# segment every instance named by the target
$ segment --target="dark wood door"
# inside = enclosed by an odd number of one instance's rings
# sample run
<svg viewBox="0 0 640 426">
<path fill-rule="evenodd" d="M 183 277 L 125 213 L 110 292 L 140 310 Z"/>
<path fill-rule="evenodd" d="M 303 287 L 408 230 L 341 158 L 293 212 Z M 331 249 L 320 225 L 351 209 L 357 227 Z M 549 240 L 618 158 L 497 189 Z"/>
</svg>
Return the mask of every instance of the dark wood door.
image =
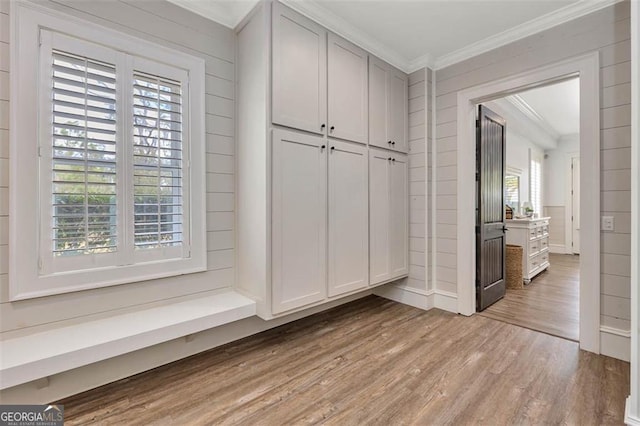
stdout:
<svg viewBox="0 0 640 426">
<path fill-rule="evenodd" d="M 477 186 L 476 225 L 476 288 L 477 310 L 481 311 L 503 297 L 505 293 L 505 212 L 504 187 L 506 124 L 505 120 L 484 106 L 480 105 L 476 129 L 477 137 L 476 160 L 477 164 L 476 179 Z"/>
</svg>

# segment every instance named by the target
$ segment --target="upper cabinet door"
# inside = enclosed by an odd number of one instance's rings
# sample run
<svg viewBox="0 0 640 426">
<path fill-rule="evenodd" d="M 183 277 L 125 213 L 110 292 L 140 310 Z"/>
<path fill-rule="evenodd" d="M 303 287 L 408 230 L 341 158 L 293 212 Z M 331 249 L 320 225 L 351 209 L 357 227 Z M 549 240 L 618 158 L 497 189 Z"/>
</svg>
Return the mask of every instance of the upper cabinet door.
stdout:
<svg viewBox="0 0 640 426">
<path fill-rule="evenodd" d="M 388 138 L 392 144 L 391 148 L 403 152 L 408 152 L 408 125 L 407 121 L 408 117 L 408 80 L 406 75 L 399 71 L 391 69 L 388 74 L 388 85 L 389 89 L 388 104 Z"/>
<path fill-rule="evenodd" d="M 327 203 L 327 151 L 325 138 L 277 129 L 273 131 L 272 203 L 272 310 L 276 314 L 326 299 Z"/>
<path fill-rule="evenodd" d="M 362 143 L 367 143 L 368 137 L 368 72 L 367 68 L 368 56 L 366 52 L 349 42 L 331 33 L 328 36 L 328 116 L 329 136 Z"/>
<path fill-rule="evenodd" d="M 391 252 L 390 261 L 391 277 L 393 278 L 408 274 L 408 244 L 409 238 L 408 213 L 408 158 L 406 154 L 391 153 L 392 159 L 390 169 L 390 242 Z"/>
<path fill-rule="evenodd" d="M 368 243 L 369 228 L 368 223 L 369 208 L 368 199 L 368 151 L 366 146 L 360 144 L 341 141 L 329 140 L 328 204 L 329 242 L 328 253 L 329 257 L 328 282 L 328 292 L 330 297 L 368 287 L 369 252 Z"/>
<path fill-rule="evenodd" d="M 387 64 L 370 55 L 369 60 L 369 144 L 375 146 L 386 148 L 391 148 L 391 141 L 388 137 L 388 130 L 387 109 L 390 104 L 389 95 L 388 84 L 390 80 L 389 75 L 389 68 Z"/>
<path fill-rule="evenodd" d="M 272 123 L 320 134 L 325 134 L 327 121 L 326 32 L 321 26 L 274 1 L 272 15 Z"/>
</svg>

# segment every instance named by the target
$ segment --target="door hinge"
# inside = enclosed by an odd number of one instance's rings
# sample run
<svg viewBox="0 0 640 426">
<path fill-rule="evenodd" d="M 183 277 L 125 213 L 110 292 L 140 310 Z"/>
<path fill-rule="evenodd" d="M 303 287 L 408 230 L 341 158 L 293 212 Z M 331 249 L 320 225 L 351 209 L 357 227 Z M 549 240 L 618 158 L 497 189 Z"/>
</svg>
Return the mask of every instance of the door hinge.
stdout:
<svg viewBox="0 0 640 426">
<path fill-rule="evenodd" d="M 574 217 L 572 215 L 571 217 L 571 221 L 573 222 L 574 221 Z"/>
</svg>

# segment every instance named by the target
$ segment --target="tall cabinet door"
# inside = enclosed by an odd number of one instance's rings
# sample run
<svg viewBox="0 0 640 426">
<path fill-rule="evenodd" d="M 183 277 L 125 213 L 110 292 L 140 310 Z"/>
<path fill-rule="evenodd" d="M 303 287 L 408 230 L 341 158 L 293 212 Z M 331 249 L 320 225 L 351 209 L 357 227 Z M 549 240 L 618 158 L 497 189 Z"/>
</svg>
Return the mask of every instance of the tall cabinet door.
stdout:
<svg viewBox="0 0 640 426">
<path fill-rule="evenodd" d="M 390 261 L 391 265 L 390 268 L 392 278 L 403 275 L 408 274 L 408 158 L 406 154 L 393 153 L 390 169 L 390 242 L 391 252 Z"/>
<path fill-rule="evenodd" d="M 407 120 L 408 114 L 408 80 L 405 74 L 396 70 L 391 70 L 389 73 L 388 87 L 389 85 L 388 108 L 388 139 L 392 141 L 392 148 L 402 152 L 408 152 L 408 124 Z"/>
<path fill-rule="evenodd" d="M 325 134 L 327 121 L 326 50 L 326 31 L 321 26 L 274 1 L 272 15 L 272 121 L 277 124 L 321 134 Z"/>
<path fill-rule="evenodd" d="M 389 104 L 389 92 L 388 88 L 389 78 L 388 65 L 374 57 L 370 56 L 369 59 L 369 144 L 374 146 L 386 148 L 391 148 L 390 140 L 388 137 L 387 111 Z"/>
<path fill-rule="evenodd" d="M 390 241 L 390 180 L 391 156 L 389 152 L 374 148 L 369 149 L 369 180 L 370 254 L 370 284 L 373 285 L 387 280 L 391 277 L 390 264 L 390 256 L 391 250 Z"/>
<path fill-rule="evenodd" d="M 326 296 L 327 198 L 327 151 L 323 138 L 274 129 L 272 144 L 273 155 L 272 165 L 272 308 L 274 313 L 279 313 L 315 302 L 323 300 Z"/>
<path fill-rule="evenodd" d="M 328 135 L 334 137 L 367 144 L 368 134 L 368 56 L 366 52 L 349 42 L 331 33 L 328 36 L 328 120 L 329 130 Z"/>
<path fill-rule="evenodd" d="M 329 141 L 328 200 L 329 246 L 328 291 L 330 297 L 368 287 L 369 252 L 368 243 L 368 154 L 366 146 L 342 141 Z"/>
</svg>

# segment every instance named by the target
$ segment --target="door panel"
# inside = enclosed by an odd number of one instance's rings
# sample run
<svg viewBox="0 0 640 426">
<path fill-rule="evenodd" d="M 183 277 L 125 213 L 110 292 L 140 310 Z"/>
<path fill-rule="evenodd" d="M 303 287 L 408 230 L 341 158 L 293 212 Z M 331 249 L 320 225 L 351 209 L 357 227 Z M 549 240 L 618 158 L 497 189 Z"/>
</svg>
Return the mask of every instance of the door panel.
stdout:
<svg viewBox="0 0 640 426">
<path fill-rule="evenodd" d="M 312 21 L 274 1 L 273 7 L 272 80 L 272 121 L 277 124 L 321 134 L 325 132 L 327 102 L 326 91 L 326 30 Z"/>
<path fill-rule="evenodd" d="M 326 296 L 326 245 L 327 153 L 323 138 L 274 129 L 273 134 L 272 208 L 272 265 L 273 313 L 279 313 L 311 303 L 323 300 Z"/>
<path fill-rule="evenodd" d="M 329 222 L 329 275 L 328 286 L 329 296 L 334 296 L 359 289 L 366 288 L 368 284 L 368 236 L 369 232 L 368 221 L 368 154 L 365 146 L 348 142 L 330 141 L 329 155 L 329 198 L 328 202 Z"/>
<path fill-rule="evenodd" d="M 390 218 L 390 153 L 376 148 L 369 148 L 369 198 L 370 242 L 370 284 L 373 285 L 387 280 L 391 277 L 390 268 L 390 228 L 389 224 Z"/>
<path fill-rule="evenodd" d="M 399 71 L 394 70 L 389 73 L 389 96 L 388 119 L 389 132 L 388 136 L 392 143 L 392 149 L 404 152 L 408 152 L 408 144 L 407 140 L 408 126 L 407 120 L 408 114 L 408 81 L 406 76 Z"/>
<path fill-rule="evenodd" d="M 477 143 L 476 158 L 478 166 L 477 174 L 476 279 L 477 310 L 481 311 L 503 297 L 505 293 L 505 231 L 504 204 L 505 145 L 506 123 L 502 118 L 484 106 L 480 105 L 477 129 Z"/>
<path fill-rule="evenodd" d="M 362 143 L 367 143 L 368 137 L 368 56 L 365 51 L 333 34 L 328 34 L 328 114 L 329 136 Z"/>
<path fill-rule="evenodd" d="M 391 153 L 390 182 L 390 223 L 391 271 L 391 278 L 408 274 L 408 163 L 406 155 L 397 153 Z"/>
<path fill-rule="evenodd" d="M 383 62 L 373 57 L 369 57 L 369 144 L 375 146 L 386 148 L 390 148 L 388 134 L 387 115 L 387 111 L 390 102 L 388 98 L 388 85 L 389 81 L 388 74 L 388 66 Z"/>
</svg>

